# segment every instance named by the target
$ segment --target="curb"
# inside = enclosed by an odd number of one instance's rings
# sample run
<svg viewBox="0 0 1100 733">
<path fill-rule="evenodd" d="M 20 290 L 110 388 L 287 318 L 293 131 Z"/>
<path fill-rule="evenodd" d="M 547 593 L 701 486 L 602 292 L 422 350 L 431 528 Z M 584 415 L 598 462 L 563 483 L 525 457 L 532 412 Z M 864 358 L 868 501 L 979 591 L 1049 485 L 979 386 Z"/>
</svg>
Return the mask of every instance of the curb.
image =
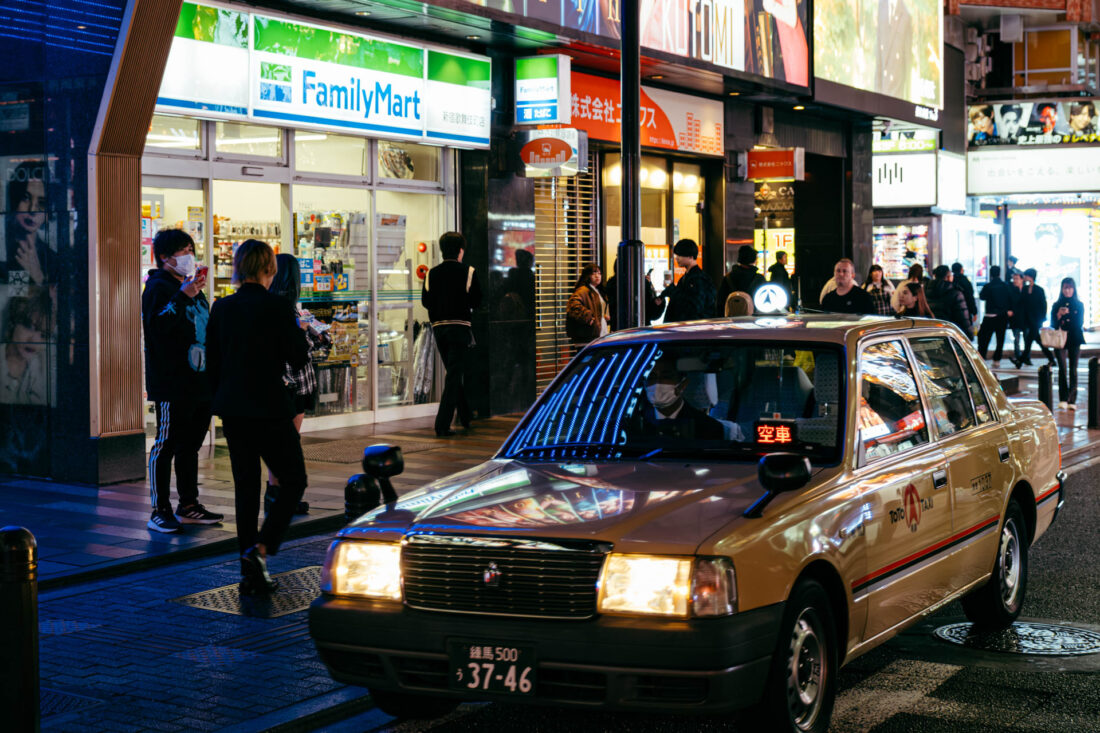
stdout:
<svg viewBox="0 0 1100 733">
<path fill-rule="evenodd" d="M 371 710 L 374 706 L 371 698 L 364 688 L 346 687 L 317 697 L 311 698 L 245 722 L 219 729 L 219 733 L 305 733 L 315 730 L 319 727 L 339 722 Z"/>
<path fill-rule="evenodd" d="M 39 593 L 51 591 L 86 582 L 101 580 L 186 561 L 237 551 L 237 541 L 235 536 L 180 549 L 173 549 L 162 553 L 132 558 L 124 558 L 114 562 L 103 563 L 96 567 L 50 578 L 40 578 L 38 584 Z M 284 540 L 297 539 L 340 529 L 347 523 L 343 511 L 332 511 L 326 514 L 294 522 L 288 527 Z"/>
</svg>

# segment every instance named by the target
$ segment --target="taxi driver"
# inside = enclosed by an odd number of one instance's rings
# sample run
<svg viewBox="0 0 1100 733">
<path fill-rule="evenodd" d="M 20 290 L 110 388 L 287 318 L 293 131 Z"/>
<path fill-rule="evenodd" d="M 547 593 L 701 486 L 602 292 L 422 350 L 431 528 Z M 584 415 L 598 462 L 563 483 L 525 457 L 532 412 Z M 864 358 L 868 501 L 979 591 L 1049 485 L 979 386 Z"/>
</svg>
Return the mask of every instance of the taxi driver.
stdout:
<svg viewBox="0 0 1100 733">
<path fill-rule="evenodd" d="M 725 440 L 726 432 L 723 423 L 685 401 L 683 394 L 689 383 L 688 377 L 677 369 L 675 357 L 663 357 L 657 361 L 647 378 L 646 395 L 655 412 L 651 418 L 659 434 L 671 437 L 711 440 Z"/>
</svg>

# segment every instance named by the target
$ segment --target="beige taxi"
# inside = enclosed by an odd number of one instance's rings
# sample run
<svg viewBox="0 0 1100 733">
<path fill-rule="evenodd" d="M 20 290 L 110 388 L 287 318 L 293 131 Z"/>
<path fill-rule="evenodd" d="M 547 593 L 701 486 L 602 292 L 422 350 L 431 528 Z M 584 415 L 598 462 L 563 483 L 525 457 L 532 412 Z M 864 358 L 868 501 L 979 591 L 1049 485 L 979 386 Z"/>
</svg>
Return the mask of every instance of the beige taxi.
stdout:
<svg viewBox="0 0 1100 733">
<path fill-rule="evenodd" d="M 1010 400 L 957 328 L 941 321 L 817 315 L 723 320 L 631 330 L 602 339 L 583 350 L 537 401 L 493 459 L 377 507 L 340 533 L 324 561 L 323 594 L 310 609 L 311 634 L 334 679 L 367 687 L 382 710 L 400 716 L 435 716 L 463 700 L 508 700 L 616 710 L 722 713 L 746 707 L 766 730 L 825 731 L 832 711 L 838 668 L 944 605 L 959 600 L 972 623 L 993 629 L 1017 618 L 1025 599 L 1029 548 L 1054 521 L 1064 497 L 1057 432 L 1050 411 L 1039 402 Z M 401 469 L 398 451 L 379 447 L 369 468 L 381 476 Z"/>
</svg>

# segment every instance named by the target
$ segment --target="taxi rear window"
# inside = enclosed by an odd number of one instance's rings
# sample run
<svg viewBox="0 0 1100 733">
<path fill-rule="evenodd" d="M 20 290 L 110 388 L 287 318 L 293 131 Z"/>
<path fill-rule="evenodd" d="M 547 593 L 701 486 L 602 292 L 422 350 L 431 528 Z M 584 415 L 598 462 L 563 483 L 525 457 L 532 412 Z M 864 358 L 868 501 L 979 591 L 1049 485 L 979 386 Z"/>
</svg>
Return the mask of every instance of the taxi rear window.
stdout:
<svg viewBox="0 0 1100 733">
<path fill-rule="evenodd" d="M 818 464 L 838 462 L 844 421 L 844 352 L 840 347 L 819 343 L 674 342 L 620 344 L 592 349 L 583 354 L 535 404 L 501 452 L 501 457 L 533 459 L 677 459 L 685 457 L 756 461 L 761 454 L 780 450 L 802 453 Z"/>
</svg>

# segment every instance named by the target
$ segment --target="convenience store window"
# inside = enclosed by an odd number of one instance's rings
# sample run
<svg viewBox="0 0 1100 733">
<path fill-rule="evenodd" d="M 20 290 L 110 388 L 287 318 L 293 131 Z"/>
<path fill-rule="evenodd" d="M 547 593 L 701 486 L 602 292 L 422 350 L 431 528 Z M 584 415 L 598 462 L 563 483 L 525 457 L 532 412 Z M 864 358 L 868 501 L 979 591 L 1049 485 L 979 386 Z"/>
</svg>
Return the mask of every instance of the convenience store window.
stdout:
<svg viewBox="0 0 1100 733">
<path fill-rule="evenodd" d="M 151 121 L 146 140 L 146 147 L 169 154 L 202 153 L 202 122 L 194 119 L 163 115 L 154 115 Z"/>
<path fill-rule="evenodd" d="M 294 133 L 295 167 L 298 172 L 306 172 L 365 177 L 369 175 L 369 159 L 368 155 L 369 143 L 368 139 L 320 132 L 298 131 Z"/>
<path fill-rule="evenodd" d="M 378 141 L 377 146 L 378 178 L 438 183 L 442 181 L 442 148 L 405 142 Z"/>
<path fill-rule="evenodd" d="M 281 160 L 283 156 L 283 130 L 279 128 L 240 123 L 224 122 L 216 122 L 215 127 L 215 152 L 236 158 L 241 157 L 254 157 L 269 158 Z"/>
<path fill-rule="evenodd" d="M 282 210 L 282 194 L 280 184 L 238 181 L 214 180 L 213 185 L 213 196 L 214 208 L 213 227 L 212 296 L 216 298 L 226 296 L 234 291 L 231 281 L 234 254 L 240 243 L 248 239 L 256 239 L 264 241 L 271 245 L 277 254 L 283 251 Z"/>
</svg>

